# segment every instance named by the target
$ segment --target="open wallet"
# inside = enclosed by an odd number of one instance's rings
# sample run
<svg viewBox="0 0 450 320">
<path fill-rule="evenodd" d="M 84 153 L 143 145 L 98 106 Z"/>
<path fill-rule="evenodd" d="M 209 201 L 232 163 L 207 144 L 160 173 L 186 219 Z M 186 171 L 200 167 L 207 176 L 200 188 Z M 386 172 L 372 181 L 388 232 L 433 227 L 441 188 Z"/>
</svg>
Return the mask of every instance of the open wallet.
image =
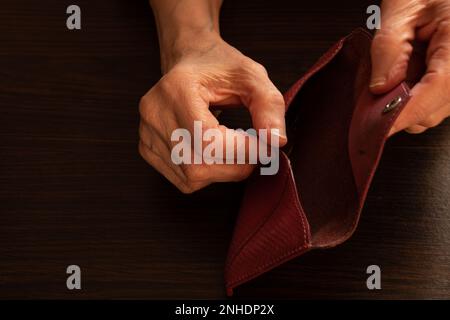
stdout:
<svg viewBox="0 0 450 320">
<path fill-rule="evenodd" d="M 272 176 L 256 173 L 248 180 L 228 254 L 225 270 L 225 281 L 228 295 L 232 295 L 234 288 L 312 249 L 333 247 L 347 240 L 355 231 L 369 187 L 375 172 L 391 127 L 410 98 L 409 83 L 403 82 L 386 94 L 376 95 L 370 93 L 369 86 L 371 70 L 370 51 L 372 36 L 363 29 L 359 29 L 341 40 L 326 52 L 310 70 L 285 93 L 288 143 L 280 152 L 279 172 Z M 415 68 L 409 78 L 418 80 L 421 68 Z"/>
</svg>

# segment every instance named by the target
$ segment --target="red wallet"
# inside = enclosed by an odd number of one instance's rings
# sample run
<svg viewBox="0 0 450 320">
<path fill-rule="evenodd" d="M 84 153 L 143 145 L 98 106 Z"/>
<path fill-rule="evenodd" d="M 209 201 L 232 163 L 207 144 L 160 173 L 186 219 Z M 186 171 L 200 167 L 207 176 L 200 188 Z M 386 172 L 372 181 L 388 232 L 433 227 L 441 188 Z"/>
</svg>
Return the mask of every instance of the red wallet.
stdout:
<svg viewBox="0 0 450 320">
<path fill-rule="evenodd" d="M 262 176 L 257 172 L 249 179 L 236 224 L 225 267 L 225 280 L 228 295 L 232 295 L 233 288 L 258 276 L 312 249 L 333 247 L 347 240 L 356 228 L 365 199 L 390 129 L 410 97 L 407 83 L 402 83 L 385 95 L 374 96 L 369 90 L 371 68 L 370 55 L 371 35 L 360 28 L 339 41 L 299 80 L 284 94 L 287 108 L 286 121 L 289 143 L 280 153 L 280 165 L 278 173 L 272 176 Z"/>
</svg>

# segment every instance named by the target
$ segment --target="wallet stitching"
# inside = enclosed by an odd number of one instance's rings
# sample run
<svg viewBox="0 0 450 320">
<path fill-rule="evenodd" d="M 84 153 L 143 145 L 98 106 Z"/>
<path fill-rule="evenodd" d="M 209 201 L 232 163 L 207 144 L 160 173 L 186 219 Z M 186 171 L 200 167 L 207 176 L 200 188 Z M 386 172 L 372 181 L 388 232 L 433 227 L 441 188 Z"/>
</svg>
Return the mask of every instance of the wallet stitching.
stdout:
<svg viewBox="0 0 450 320">
<path fill-rule="evenodd" d="M 304 240 L 305 245 L 310 243 L 310 237 L 309 222 L 308 224 L 308 228 L 306 228 L 306 225 L 307 219 L 305 215 L 305 212 L 302 206 L 301 197 L 300 193 L 298 191 L 294 181 L 293 176 L 292 168 L 289 164 L 289 170 L 291 173 L 289 184 L 289 185 L 291 189 L 292 193 L 296 198 L 294 202 L 296 208 L 300 214 L 301 219 L 303 228 Z"/>
<path fill-rule="evenodd" d="M 242 251 L 255 234 L 261 229 L 272 216 L 275 211 L 275 210 L 279 205 L 281 201 L 282 196 L 278 199 L 278 201 L 274 205 L 270 211 L 270 212 L 260 224 L 258 224 L 254 231 L 244 239 L 238 247 L 236 252 L 226 265 L 226 269 L 229 269 L 234 262 L 237 257 Z M 283 192 L 280 194 L 284 195 L 286 189 L 287 181 L 285 181 L 284 185 L 283 186 Z M 284 172 L 282 179 L 286 180 L 286 174 L 288 176 L 288 172 Z"/>
<path fill-rule="evenodd" d="M 233 287 L 239 282 L 252 277 L 261 273 L 261 269 L 265 269 L 271 266 L 276 263 L 285 259 L 289 256 L 293 254 L 303 250 L 309 247 L 309 243 L 310 239 L 309 234 L 309 227 L 307 231 L 306 224 L 306 220 L 305 214 L 301 209 L 299 205 L 299 199 L 292 199 L 298 201 L 293 201 L 298 213 L 300 214 L 302 228 L 303 230 L 303 239 L 304 245 L 298 246 L 294 249 L 287 252 L 276 258 L 271 260 L 263 265 L 257 267 L 256 271 L 250 272 L 245 274 L 234 281 L 230 282 L 229 286 Z M 289 165 L 289 171 L 287 171 L 288 177 L 282 195 L 286 192 L 286 189 L 290 188 L 290 197 L 299 196 L 293 180 L 288 173 L 292 170 Z M 271 217 L 275 211 L 274 209 L 269 217 Z M 262 224 L 256 231 L 256 232 L 262 228 Z M 234 258 L 238 257 L 236 255 Z M 230 265 L 233 263 L 231 261 Z"/>
<path fill-rule="evenodd" d="M 275 267 L 277 267 L 273 265 L 279 263 L 290 257 L 288 256 L 296 255 L 308 248 L 308 247 L 307 243 L 305 245 L 297 247 L 294 249 L 289 251 L 282 255 L 281 255 L 274 259 L 269 262 L 257 267 L 256 271 L 247 273 L 235 280 L 227 284 L 229 288 L 233 288 L 240 284 L 245 282 L 267 271 L 268 268 Z"/>
</svg>

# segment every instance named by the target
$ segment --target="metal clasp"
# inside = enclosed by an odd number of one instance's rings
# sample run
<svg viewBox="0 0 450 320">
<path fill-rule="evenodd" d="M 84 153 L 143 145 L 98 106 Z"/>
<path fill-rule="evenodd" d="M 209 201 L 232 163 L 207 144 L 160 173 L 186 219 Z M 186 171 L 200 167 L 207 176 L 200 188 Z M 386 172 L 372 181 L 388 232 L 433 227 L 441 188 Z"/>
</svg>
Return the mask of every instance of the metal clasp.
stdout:
<svg viewBox="0 0 450 320">
<path fill-rule="evenodd" d="M 387 113 L 398 107 L 402 101 L 402 97 L 400 96 L 399 96 L 395 98 L 386 105 L 385 106 L 383 110 L 383 114 L 386 113 Z"/>
</svg>

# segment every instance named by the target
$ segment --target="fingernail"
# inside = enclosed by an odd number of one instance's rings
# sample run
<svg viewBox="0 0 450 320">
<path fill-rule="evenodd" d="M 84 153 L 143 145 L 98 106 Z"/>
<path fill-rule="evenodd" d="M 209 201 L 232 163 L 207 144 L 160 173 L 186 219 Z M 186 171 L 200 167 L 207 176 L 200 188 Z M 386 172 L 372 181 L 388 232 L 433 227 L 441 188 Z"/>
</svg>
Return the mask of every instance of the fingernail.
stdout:
<svg viewBox="0 0 450 320">
<path fill-rule="evenodd" d="M 384 78 L 376 78 L 372 80 L 369 86 L 371 87 L 369 88 L 372 88 L 382 86 L 386 83 L 386 79 Z"/>
<path fill-rule="evenodd" d="M 282 128 L 278 128 L 278 133 L 277 135 L 281 138 L 287 139 L 287 135 L 285 126 L 280 127 Z"/>
<path fill-rule="evenodd" d="M 395 134 L 397 130 L 396 130 L 395 126 L 392 126 L 388 134 L 388 137 L 390 137 Z"/>
<path fill-rule="evenodd" d="M 278 137 L 280 141 L 281 140 L 287 141 L 287 137 L 286 134 L 284 134 L 273 130 L 272 129 L 271 134 Z"/>
</svg>

